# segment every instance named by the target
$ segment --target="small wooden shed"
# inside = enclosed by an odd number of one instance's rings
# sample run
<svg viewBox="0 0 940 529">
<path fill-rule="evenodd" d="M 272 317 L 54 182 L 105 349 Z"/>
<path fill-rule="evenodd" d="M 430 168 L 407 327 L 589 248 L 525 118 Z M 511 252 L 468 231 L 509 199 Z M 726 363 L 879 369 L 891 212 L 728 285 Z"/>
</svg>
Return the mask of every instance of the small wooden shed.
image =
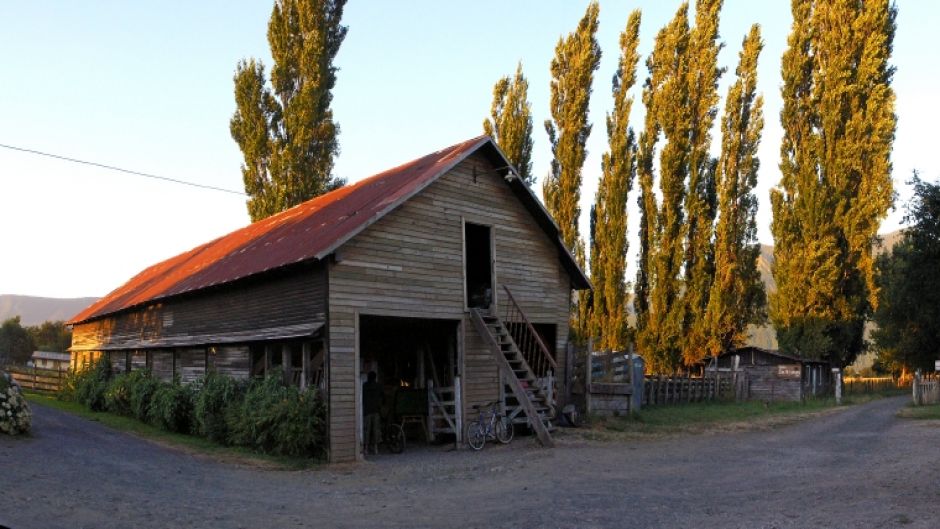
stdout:
<svg viewBox="0 0 940 529">
<path fill-rule="evenodd" d="M 71 355 L 68 353 L 45 351 L 34 351 L 30 357 L 30 361 L 35 368 L 62 371 L 68 370 L 71 362 Z"/>
<path fill-rule="evenodd" d="M 706 372 L 718 371 L 739 373 L 737 390 L 741 398 L 769 401 L 799 401 L 806 398 L 829 395 L 831 391 L 832 373 L 828 362 L 804 359 L 783 354 L 778 351 L 749 346 L 729 351 L 711 359 L 706 359 L 705 366 Z"/>
<path fill-rule="evenodd" d="M 482 136 L 443 149 L 314 199 L 152 266 L 72 318 L 72 350 L 76 365 L 104 356 L 117 372 L 149 367 L 157 376 L 191 381 L 211 370 L 242 378 L 278 373 L 301 388 L 321 391 L 328 403 L 330 460 L 347 461 L 360 457 L 362 440 L 361 385 L 366 372 L 376 371 L 385 387 L 424 391 L 427 396 L 426 426 L 431 435 L 453 435 L 458 443 L 473 406 L 499 400 L 515 420 L 529 424 L 543 443 L 550 444 L 549 423 L 559 402 L 558 381 L 564 380 L 569 330 L 568 321 L 572 289 L 591 288 L 588 280 L 562 242 L 557 225 L 490 138 Z"/>
</svg>

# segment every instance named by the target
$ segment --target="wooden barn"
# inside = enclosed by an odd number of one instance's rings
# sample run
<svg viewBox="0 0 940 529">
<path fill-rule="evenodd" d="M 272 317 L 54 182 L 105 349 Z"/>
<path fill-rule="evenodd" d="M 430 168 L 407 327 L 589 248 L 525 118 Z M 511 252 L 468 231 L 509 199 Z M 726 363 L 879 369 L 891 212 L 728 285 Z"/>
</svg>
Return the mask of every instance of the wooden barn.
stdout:
<svg viewBox="0 0 940 529">
<path fill-rule="evenodd" d="M 460 437 L 473 406 L 499 400 L 518 421 L 528 423 L 544 444 L 551 444 L 549 421 L 558 403 L 559 385 L 566 375 L 571 290 L 591 288 L 589 282 L 561 241 L 558 227 L 489 137 L 478 137 L 433 153 L 309 201 L 152 266 L 72 318 L 74 362 L 106 357 L 117 372 L 148 367 L 158 377 L 191 381 L 211 370 L 243 379 L 281 372 L 290 383 L 321 391 L 328 403 L 330 460 L 335 462 L 355 460 L 361 455 L 361 385 L 364 374 L 374 369 L 387 389 L 417 393 L 428 406 L 422 417 L 428 434 Z"/>
<path fill-rule="evenodd" d="M 806 398 L 829 395 L 831 391 L 832 375 L 831 368 L 828 362 L 809 360 L 786 355 L 779 352 L 751 346 L 724 353 L 712 359 L 706 359 L 705 372 L 710 373 L 716 371 L 738 373 L 739 386 L 736 390 L 741 398 L 768 401 L 799 401 Z"/>
</svg>

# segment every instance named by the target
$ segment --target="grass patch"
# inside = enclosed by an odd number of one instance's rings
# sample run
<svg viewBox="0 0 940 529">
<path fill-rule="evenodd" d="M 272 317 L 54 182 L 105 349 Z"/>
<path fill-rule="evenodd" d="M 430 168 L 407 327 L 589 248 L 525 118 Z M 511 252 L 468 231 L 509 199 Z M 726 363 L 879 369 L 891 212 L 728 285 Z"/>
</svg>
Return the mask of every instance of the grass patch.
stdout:
<svg viewBox="0 0 940 529">
<path fill-rule="evenodd" d="M 323 463 L 314 459 L 260 454 L 242 447 L 233 447 L 221 445 L 202 437 L 170 432 L 128 417 L 107 412 L 90 411 L 81 403 L 61 401 L 52 396 L 33 392 L 23 392 L 29 402 L 66 412 L 99 423 L 116 430 L 127 433 L 173 448 L 208 456 L 214 459 L 230 463 L 285 470 L 296 470 L 307 469 L 319 466 Z"/>
<path fill-rule="evenodd" d="M 700 434 L 743 431 L 766 430 L 835 411 L 840 408 L 833 399 L 814 399 L 803 402 L 787 402 L 765 403 L 761 401 L 736 402 L 730 401 L 708 402 L 649 407 L 631 417 L 591 417 L 587 428 L 566 431 L 576 436 L 591 440 L 616 441 L 665 438 L 688 434 Z M 854 399 L 843 399 L 843 405 L 861 403 Z M 872 399 L 865 396 L 865 401 Z"/>
<path fill-rule="evenodd" d="M 920 420 L 940 420 L 940 404 L 927 405 L 921 406 L 914 406 L 912 403 L 897 412 L 897 416 L 901 418 Z"/>
</svg>

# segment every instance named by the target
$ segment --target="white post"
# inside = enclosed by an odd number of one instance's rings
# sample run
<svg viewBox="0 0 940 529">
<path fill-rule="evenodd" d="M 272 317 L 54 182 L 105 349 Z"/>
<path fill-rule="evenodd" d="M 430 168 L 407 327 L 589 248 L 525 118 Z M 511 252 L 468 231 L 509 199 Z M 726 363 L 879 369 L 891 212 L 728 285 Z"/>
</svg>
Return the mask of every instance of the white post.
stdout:
<svg viewBox="0 0 940 529">
<path fill-rule="evenodd" d="M 459 375 L 454 377 L 455 418 L 455 423 L 456 427 L 455 438 L 458 449 L 463 445 L 463 429 L 464 431 L 463 420 L 461 378 Z"/>
<path fill-rule="evenodd" d="M 835 380 L 835 397 L 837 405 L 841 405 L 842 401 L 842 379 L 841 372 L 840 368 L 832 368 L 833 376 Z"/>
</svg>

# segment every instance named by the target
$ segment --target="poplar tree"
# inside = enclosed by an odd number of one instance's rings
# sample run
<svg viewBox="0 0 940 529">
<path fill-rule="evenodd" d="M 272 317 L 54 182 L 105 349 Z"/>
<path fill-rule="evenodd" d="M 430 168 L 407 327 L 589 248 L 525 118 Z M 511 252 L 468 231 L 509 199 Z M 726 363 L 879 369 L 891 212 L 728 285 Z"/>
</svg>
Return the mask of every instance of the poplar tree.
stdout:
<svg viewBox="0 0 940 529">
<path fill-rule="evenodd" d="M 334 159 L 340 149 L 337 139 L 339 128 L 334 121 L 331 108 L 332 92 L 336 79 L 336 70 L 333 61 L 347 32 L 347 27 L 340 24 L 345 0 L 276 0 L 268 26 L 268 39 L 274 63 L 268 85 L 263 64 L 255 59 L 240 60 L 234 77 L 236 109 L 230 123 L 230 132 L 243 154 L 242 174 L 248 199 L 247 208 L 253 222 L 291 207 L 343 184 L 332 175 Z"/>
<path fill-rule="evenodd" d="M 543 194 L 547 208 L 559 226 L 563 242 L 583 269 L 585 262 L 584 243 L 579 234 L 581 172 L 586 155 L 586 143 L 591 131 L 591 125 L 588 120 L 588 109 L 594 71 L 600 66 L 601 50 L 596 39 L 599 6 L 594 0 L 589 5 L 576 30 L 557 42 L 551 66 L 551 88 L 550 107 L 552 119 L 546 120 L 544 125 L 550 142 L 553 155 L 550 172 L 543 184 Z M 585 316 L 588 309 L 589 293 L 581 290 L 578 303 L 581 308 L 576 314 L 573 326 L 575 334 L 583 340 L 588 330 L 588 320 Z"/>
<path fill-rule="evenodd" d="M 483 123 L 484 133 L 493 138 L 526 183 L 531 186 L 535 181 L 532 171 L 531 155 L 533 146 L 531 106 L 527 98 L 528 82 L 523 74 L 521 61 L 517 67 L 514 77 L 506 76 L 498 80 L 493 89 L 493 98 L 490 115 Z"/>
<path fill-rule="evenodd" d="M 820 1 L 793 0 L 792 9 L 794 21 L 782 65 L 784 106 L 781 114 L 784 136 L 781 148 L 781 181 L 771 194 L 775 248 L 774 276 L 779 289 L 770 299 L 770 313 L 782 349 L 788 353 L 828 360 L 841 367 L 851 362 L 864 347 L 863 327 L 877 300 L 872 251 L 879 225 L 893 202 L 890 155 L 895 132 L 894 95 L 891 85 L 894 69 L 889 63 L 895 29 L 896 9 L 886 0 L 859 2 L 847 0 Z"/>
<path fill-rule="evenodd" d="M 676 310 L 685 312 L 674 316 L 683 319 L 682 357 L 687 366 L 701 361 L 704 356 L 705 329 L 704 316 L 715 271 L 713 241 L 716 210 L 715 171 L 716 163 L 710 155 L 712 140 L 710 132 L 718 111 L 718 82 L 725 69 L 717 67 L 717 56 L 723 45 L 717 41 L 722 0 L 697 0 L 696 5 L 695 24 L 690 33 L 688 52 L 688 117 L 689 149 L 687 191 L 685 198 L 685 230 L 684 287 L 682 302 L 676 305 Z"/>
<path fill-rule="evenodd" d="M 594 236 L 591 264 L 592 282 L 594 286 L 593 305 L 594 331 L 599 339 L 598 345 L 601 349 L 622 350 L 626 347 L 627 330 L 626 307 L 626 257 L 628 249 L 627 234 L 627 199 L 636 171 L 636 149 L 633 131 L 628 127 L 633 99 L 628 93 L 636 81 L 637 49 L 641 16 L 639 10 L 634 10 L 629 16 L 626 28 L 620 36 L 620 60 L 612 80 L 613 110 L 606 118 L 609 151 L 602 156 L 602 174 L 599 181 L 592 221 Z"/>
<path fill-rule="evenodd" d="M 690 156 L 689 60 L 688 53 L 690 34 L 687 4 L 682 4 L 673 19 L 657 34 L 653 51 L 647 61 L 649 74 L 644 87 L 643 99 L 647 112 L 645 127 L 640 139 L 639 158 L 641 225 L 641 249 L 637 296 L 638 315 L 637 344 L 654 372 L 673 372 L 680 365 L 685 311 L 681 305 L 682 280 L 681 271 L 684 260 L 684 214 L 683 207 Z M 659 187 L 662 200 L 657 206 L 653 188 L 653 159 L 658 137 L 662 135 L 666 141 L 659 154 Z"/>
<path fill-rule="evenodd" d="M 757 266 L 760 247 L 757 237 L 756 215 L 759 202 L 753 192 L 756 185 L 759 166 L 758 151 L 763 125 L 763 97 L 756 95 L 758 59 L 763 46 L 759 26 L 754 24 L 744 39 L 736 72 L 737 79 L 728 89 L 723 117 L 720 123 L 722 137 L 721 154 L 717 170 L 717 181 L 720 214 L 716 228 L 715 257 L 715 272 L 703 321 L 703 339 L 702 348 L 707 355 L 716 355 L 745 343 L 747 324 L 763 322 L 765 299 L 763 286 Z"/>
</svg>

